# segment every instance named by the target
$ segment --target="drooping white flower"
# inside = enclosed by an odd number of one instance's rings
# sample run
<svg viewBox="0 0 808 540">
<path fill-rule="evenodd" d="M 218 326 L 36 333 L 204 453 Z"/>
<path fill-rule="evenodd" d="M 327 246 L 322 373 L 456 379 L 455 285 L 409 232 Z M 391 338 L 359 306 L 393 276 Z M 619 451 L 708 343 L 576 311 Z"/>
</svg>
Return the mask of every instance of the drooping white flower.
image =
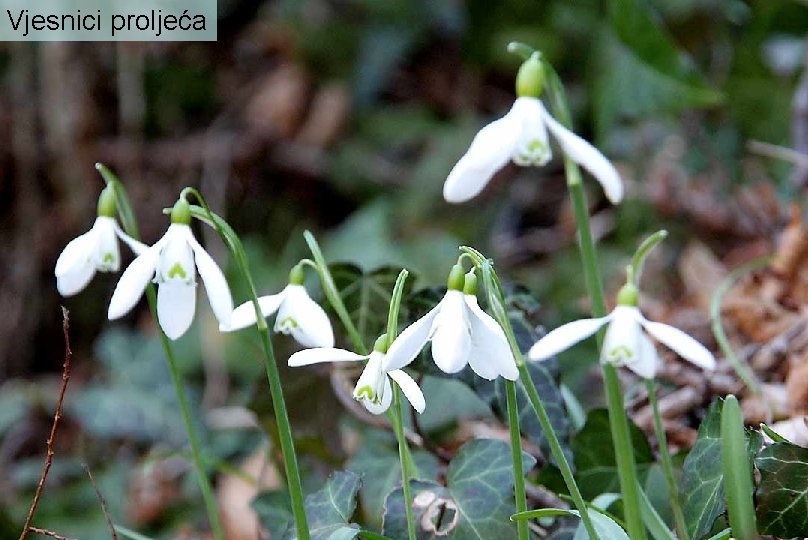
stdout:
<svg viewBox="0 0 808 540">
<path fill-rule="evenodd" d="M 108 319 L 114 320 L 128 313 L 141 297 L 150 280 L 158 285 L 157 298 L 157 312 L 159 324 L 168 337 L 175 340 L 182 336 L 190 326 L 194 316 L 196 300 L 196 275 L 197 269 L 205 287 L 211 307 L 220 324 L 228 325 L 233 308 L 232 297 L 224 275 L 215 262 L 194 237 L 190 225 L 190 215 L 187 210 L 187 202 L 180 200 L 172 212 L 172 223 L 162 238 L 137 257 L 123 273 L 113 293 L 108 312 Z"/>
<path fill-rule="evenodd" d="M 544 77 L 542 64 L 538 56 L 534 55 L 521 66 L 517 79 L 517 98 L 509 112 L 503 117 L 483 127 L 474 138 L 468 150 L 451 171 L 444 185 L 443 193 L 447 202 L 458 203 L 468 200 L 477 195 L 491 179 L 493 175 L 510 161 L 522 166 L 544 166 L 552 157 L 548 134 L 552 134 L 565 154 L 589 171 L 601 184 L 606 195 L 612 203 L 619 203 L 623 195 L 623 185 L 615 168 L 596 148 L 555 120 L 537 97 L 541 95 Z"/>
<path fill-rule="evenodd" d="M 57 279 L 57 289 L 62 296 L 72 296 L 84 289 L 97 271 L 114 272 L 120 268 L 120 252 L 117 239 L 119 238 L 130 247 L 137 256 L 148 247 L 123 232 L 115 220 L 116 206 L 115 192 L 111 186 L 107 186 L 99 195 L 97 217 L 91 229 L 70 241 L 65 247 L 57 259 L 54 272 Z"/>
<path fill-rule="evenodd" d="M 90 230 L 70 241 L 65 247 L 57 259 L 54 272 L 57 280 L 57 289 L 62 296 L 72 296 L 83 290 L 93 277 L 97 271 L 106 272 L 117 272 L 120 267 L 120 252 L 118 242 L 118 237 L 127 244 L 135 254 L 141 254 L 147 246 L 128 236 L 122 231 L 113 217 L 98 216 Z"/>
<path fill-rule="evenodd" d="M 463 288 L 463 267 L 454 265 L 448 281 L 448 290 L 444 297 L 432 310 L 403 330 L 390 346 L 387 355 L 385 369 L 399 369 L 412 362 L 429 340 L 432 344 L 432 356 L 437 366 L 446 373 L 460 372 L 468 363 L 476 374 L 485 379 L 492 380 L 500 376 L 515 381 L 519 376 L 518 369 L 504 333 L 498 323 L 480 308 L 473 290 L 477 286 Z"/>
<path fill-rule="evenodd" d="M 263 296 L 258 298 L 262 314 L 266 318 L 277 312 L 274 328 L 275 331 L 290 334 L 302 345 L 308 347 L 334 347 L 334 336 L 332 327 L 324 310 L 310 298 L 304 285 L 290 282 L 279 294 Z M 248 301 L 235 309 L 232 314 L 228 325 L 220 324 L 220 330 L 227 332 L 240 329 L 256 324 L 256 315 L 252 301 Z"/>
<path fill-rule="evenodd" d="M 600 318 L 582 319 L 568 323 L 550 332 L 533 345 L 529 352 L 529 359 L 534 360 L 543 360 L 549 358 L 594 334 L 605 324 L 609 324 L 606 332 L 600 357 L 601 362 L 629 368 L 638 375 L 646 379 L 654 378 L 659 367 L 660 361 L 654 346 L 643 330 L 675 352 L 684 359 L 704 369 L 711 370 L 715 368 L 715 358 L 703 345 L 682 331 L 666 324 L 650 321 L 644 318 L 636 306 L 628 305 L 618 305 L 609 315 Z"/>
<path fill-rule="evenodd" d="M 417 383 L 405 372 L 399 369 L 385 371 L 385 353 L 380 350 L 379 344 L 387 340 L 380 338 L 373 352 L 368 355 L 360 355 L 346 350 L 335 348 L 318 348 L 308 349 L 294 353 L 289 359 L 288 366 L 296 367 L 325 362 L 340 362 L 367 361 L 354 389 L 353 394 L 354 399 L 361 402 L 366 409 L 373 414 L 382 414 L 389 408 L 392 402 L 393 395 L 390 378 L 398 384 L 406 398 L 417 412 L 422 413 L 425 409 L 425 398 Z"/>
</svg>

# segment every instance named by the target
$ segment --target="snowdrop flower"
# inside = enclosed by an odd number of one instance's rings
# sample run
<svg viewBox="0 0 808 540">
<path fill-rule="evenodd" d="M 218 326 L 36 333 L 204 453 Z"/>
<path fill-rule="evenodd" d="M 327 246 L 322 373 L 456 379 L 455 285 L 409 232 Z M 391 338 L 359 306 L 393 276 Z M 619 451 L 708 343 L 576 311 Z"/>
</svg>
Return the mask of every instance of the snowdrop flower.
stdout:
<svg viewBox="0 0 808 540">
<path fill-rule="evenodd" d="M 117 238 L 125 242 L 135 254 L 140 254 L 146 249 L 145 245 L 125 234 L 115 220 L 116 203 L 113 188 L 109 185 L 99 195 L 97 218 L 89 231 L 70 241 L 65 247 L 57 259 L 54 272 L 57 280 L 57 289 L 62 296 L 72 296 L 83 290 L 97 272 L 117 272 L 120 266 L 120 253 Z"/>
<path fill-rule="evenodd" d="M 462 266 L 454 265 L 448 279 L 448 290 L 444 297 L 431 311 L 409 326 L 394 340 L 389 349 L 384 370 L 398 369 L 412 362 L 428 341 L 432 342 L 432 356 L 437 366 L 446 373 L 460 372 L 468 363 L 476 374 L 485 379 L 492 380 L 501 376 L 513 381 L 519 377 L 518 369 L 504 333 L 496 321 L 479 307 L 476 296 L 476 279 L 472 272 L 465 276 Z"/>
<path fill-rule="evenodd" d="M 190 227 L 191 216 L 188 202 L 181 198 L 175 205 L 171 213 L 171 225 L 161 239 L 138 256 L 123 273 L 112 296 L 108 312 L 108 319 L 114 320 L 128 313 L 141 297 L 150 280 L 158 285 L 157 310 L 159 324 L 169 338 L 176 340 L 186 332 L 192 322 L 196 303 L 196 271 L 198 270 L 206 289 L 211 307 L 220 324 L 228 324 L 233 308 L 230 291 L 222 271 L 194 237 Z"/>
<path fill-rule="evenodd" d="M 666 324 L 650 321 L 644 318 L 637 307 L 637 288 L 630 284 L 625 286 L 618 295 L 618 305 L 609 315 L 600 318 L 584 319 L 571 322 L 553 330 L 538 341 L 529 351 L 530 360 L 541 360 L 549 358 L 594 334 L 605 324 L 609 324 L 606 332 L 600 357 L 601 362 L 629 368 L 642 378 L 653 379 L 661 363 L 654 347 L 650 340 L 642 331 L 643 329 L 654 338 L 671 349 L 684 359 L 704 369 L 711 370 L 715 368 L 715 358 L 703 345 L 682 331 Z"/>
<path fill-rule="evenodd" d="M 286 334 L 291 334 L 304 347 L 334 347 L 334 336 L 331 324 L 324 310 L 310 298 L 304 286 L 304 274 L 302 265 L 298 264 L 290 272 L 288 285 L 279 293 L 258 298 L 262 314 L 266 318 L 277 312 L 274 330 Z M 251 300 L 234 309 L 228 325 L 220 324 L 220 330 L 226 332 L 241 329 L 256 323 L 256 314 Z"/>
<path fill-rule="evenodd" d="M 335 348 L 314 348 L 297 352 L 289 358 L 288 364 L 291 368 L 325 362 L 347 362 L 368 360 L 360 376 L 353 392 L 353 397 L 358 401 L 370 412 L 377 415 L 384 413 L 391 405 L 393 395 L 390 378 L 398 384 L 406 398 L 417 412 L 422 413 L 425 408 L 425 399 L 423 393 L 414 380 L 402 370 L 398 369 L 387 371 L 384 366 L 386 356 L 385 351 L 387 339 L 386 334 L 378 338 L 371 354 L 367 355 L 360 355 L 346 350 Z"/>
<path fill-rule="evenodd" d="M 444 185 L 444 197 L 448 202 L 457 203 L 468 200 L 479 194 L 496 172 L 505 166 L 510 160 L 521 166 L 542 166 L 548 163 L 552 156 L 548 135 L 548 129 L 565 154 L 589 171 L 600 183 L 611 203 L 619 203 L 623 195 L 623 185 L 615 168 L 596 148 L 555 120 L 548 112 L 538 98 L 543 88 L 544 70 L 537 52 L 521 66 L 516 80 L 517 98 L 509 112 L 503 117 L 482 128 L 475 137 L 465 155 L 459 160 L 450 173 Z"/>
</svg>

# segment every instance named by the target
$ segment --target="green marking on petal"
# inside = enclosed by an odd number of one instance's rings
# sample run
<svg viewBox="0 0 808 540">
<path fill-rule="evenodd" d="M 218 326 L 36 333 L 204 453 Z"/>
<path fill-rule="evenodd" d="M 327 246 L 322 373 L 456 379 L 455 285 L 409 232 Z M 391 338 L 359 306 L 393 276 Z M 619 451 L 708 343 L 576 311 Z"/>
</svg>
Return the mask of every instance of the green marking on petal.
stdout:
<svg viewBox="0 0 808 540">
<path fill-rule="evenodd" d="M 371 386 L 368 385 L 355 389 L 354 394 L 355 399 L 362 400 L 366 399 L 375 402 L 374 396 L 374 392 Z"/>
<path fill-rule="evenodd" d="M 527 148 L 530 153 L 534 154 L 539 153 L 544 153 L 546 146 L 544 142 L 538 139 L 534 139 L 528 144 Z"/>
<path fill-rule="evenodd" d="M 287 317 L 279 322 L 279 326 L 284 332 L 288 332 L 290 330 L 299 326 L 295 319 L 291 317 Z"/>
<path fill-rule="evenodd" d="M 108 252 L 103 255 L 102 262 L 104 264 L 110 264 L 114 263 L 115 259 L 114 253 Z"/>
<path fill-rule="evenodd" d="M 179 262 L 176 262 L 170 269 L 168 273 L 168 278 L 171 279 L 175 277 L 179 277 L 181 279 L 187 279 L 187 273 Z"/>
<path fill-rule="evenodd" d="M 629 360 L 633 357 L 633 353 L 626 345 L 622 345 L 614 348 L 609 351 L 608 356 L 611 359 L 622 359 Z"/>
</svg>

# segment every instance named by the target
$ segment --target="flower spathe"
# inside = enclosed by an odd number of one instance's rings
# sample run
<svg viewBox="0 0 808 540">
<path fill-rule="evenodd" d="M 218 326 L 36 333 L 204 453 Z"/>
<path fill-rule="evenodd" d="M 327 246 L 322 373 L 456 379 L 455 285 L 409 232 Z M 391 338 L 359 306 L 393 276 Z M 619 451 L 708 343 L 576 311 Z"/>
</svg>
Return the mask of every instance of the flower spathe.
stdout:
<svg viewBox="0 0 808 540">
<path fill-rule="evenodd" d="M 62 296 L 72 296 L 83 290 L 93 277 L 97 271 L 106 272 L 117 272 L 120 267 L 120 252 L 118 242 L 118 238 L 128 245 L 137 256 L 148 247 L 122 232 L 114 217 L 104 216 L 98 216 L 90 230 L 70 241 L 65 247 L 57 259 L 54 272 L 57 280 L 57 289 Z"/>
<path fill-rule="evenodd" d="M 375 349 L 370 355 L 360 355 L 346 350 L 335 348 L 313 348 L 294 353 L 288 360 L 289 367 L 297 367 L 326 362 L 342 362 L 367 361 L 354 389 L 353 396 L 359 402 L 370 412 L 377 415 L 384 413 L 390 406 L 393 396 L 390 378 L 398 384 L 406 398 L 417 412 L 422 413 L 425 409 L 425 398 L 417 384 L 407 373 L 400 369 L 385 371 L 385 353 Z"/>
<path fill-rule="evenodd" d="M 609 315 L 600 318 L 582 319 L 568 323 L 550 332 L 533 345 L 529 352 L 529 359 L 534 360 L 543 360 L 549 358 L 594 334 L 605 324 L 609 324 L 604 339 L 600 357 L 601 362 L 629 368 L 638 375 L 646 379 L 654 378 L 659 367 L 660 361 L 654 346 L 643 330 L 686 360 L 704 369 L 711 370 L 715 368 L 715 358 L 703 345 L 682 331 L 666 324 L 650 321 L 644 318 L 636 306 L 618 305 Z"/>
<path fill-rule="evenodd" d="M 505 116 L 490 123 L 478 132 L 467 151 L 456 164 L 448 176 L 443 189 L 444 198 L 449 202 L 456 203 L 467 201 L 480 193 L 494 175 L 510 161 L 522 166 L 542 166 L 548 163 L 552 156 L 548 134 L 552 134 L 565 154 L 590 172 L 599 182 L 609 200 L 616 204 L 622 199 L 623 193 L 622 181 L 613 165 L 593 146 L 555 120 L 537 97 L 523 96 L 516 99 L 511 109 Z"/>
<path fill-rule="evenodd" d="M 324 310 L 310 298 L 304 286 L 300 284 L 290 283 L 278 294 L 263 296 L 258 299 L 262 315 L 267 318 L 277 311 L 277 316 L 273 330 L 286 334 L 290 334 L 302 345 L 308 347 L 334 347 L 334 336 L 332 327 Z M 227 332 L 241 329 L 256 323 L 256 316 L 253 302 L 249 301 L 235 308 L 232 314 L 228 325 L 220 324 L 220 330 Z"/>
<path fill-rule="evenodd" d="M 496 321 L 479 307 L 476 296 L 457 290 L 450 289 L 439 303 L 425 315 L 403 330 L 390 346 L 386 359 L 385 369 L 390 370 L 400 369 L 412 362 L 428 341 L 432 341 L 432 356 L 437 366 L 446 373 L 457 373 L 469 364 L 474 372 L 482 378 L 489 380 L 502 376 L 510 380 L 516 380 L 519 376 L 517 367 L 504 333 Z"/>
<path fill-rule="evenodd" d="M 157 313 L 159 324 L 168 337 L 175 340 L 182 336 L 190 326 L 194 316 L 196 300 L 196 277 L 197 269 L 204 284 L 211 307 L 220 324 L 229 325 L 233 304 L 231 294 L 225 278 L 220 268 L 194 237 L 190 226 L 186 223 L 173 222 L 161 239 L 138 256 L 123 273 L 113 293 L 108 312 L 108 319 L 114 320 L 128 313 L 141 297 L 150 280 L 157 284 Z"/>
</svg>

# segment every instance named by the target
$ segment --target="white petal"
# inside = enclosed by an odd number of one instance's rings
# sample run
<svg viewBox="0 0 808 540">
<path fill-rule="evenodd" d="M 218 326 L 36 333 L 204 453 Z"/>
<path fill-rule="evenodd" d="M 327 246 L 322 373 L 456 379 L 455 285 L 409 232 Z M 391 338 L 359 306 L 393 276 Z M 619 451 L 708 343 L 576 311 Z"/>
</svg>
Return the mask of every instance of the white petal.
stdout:
<svg viewBox="0 0 808 540">
<path fill-rule="evenodd" d="M 641 334 L 639 338 L 639 355 L 636 361 L 624 364 L 628 368 L 644 379 L 654 379 L 660 363 L 658 355 L 652 343 L 646 336 Z"/>
<path fill-rule="evenodd" d="M 95 232 L 93 229 L 75 238 L 68 243 L 62 251 L 57 259 L 54 272 L 56 277 L 67 273 L 76 267 L 82 266 L 86 263 L 91 260 L 95 245 Z"/>
<path fill-rule="evenodd" d="M 607 197 L 614 204 L 619 203 L 623 196 L 623 185 L 619 175 L 609 160 L 593 146 L 583 139 L 557 122 L 541 105 L 546 124 L 566 154 L 590 172 L 602 186 Z"/>
<path fill-rule="evenodd" d="M 605 335 L 601 352 L 601 363 L 610 363 L 616 366 L 623 366 L 636 361 L 641 354 L 641 347 L 640 338 L 643 337 L 640 327 L 640 313 L 636 307 L 622 306 L 617 306 L 611 314 L 611 320 Z"/>
<path fill-rule="evenodd" d="M 646 331 L 659 341 L 671 349 L 683 358 L 704 369 L 711 370 L 715 369 L 716 362 L 714 357 L 711 352 L 700 343 L 684 332 L 674 327 L 662 323 L 654 322 L 642 319 L 641 322 Z"/>
<path fill-rule="evenodd" d="M 277 318 L 281 319 L 283 310 L 283 317 L 290 319 L 290 331 L 293 337 L 302 345 L 308 347 L 334 347 L 334 334 L 329 320 L 324 310 L 315 302 L 311 299 L 303 286 L 290 284 L 285 289 L 287 294 Z"/>
<path fill-rule="evenodd" d="M 456 373 L 463 369 L 468 362 L 471 349 L 471 330 L 468 309 L 462 292 L 451 290 L 447 292 L 433 326 L 432 343 L 432 356 L 437 366 L 446 373 Z"/>
<path fill-rule="evenodd" d="M 602 326 L 611 320 L 612 314 L 599 318 L 580 319 L 563 325 L 551 331 L 534 344 L 528 352 L 530 360 L 543 360 L 551 357 L 596 333 Z"/>
<path fill-rule="evenodd" d="M 234 309 L 230 317 L 229 325 L 220 323 L 219 327 L 220 331 L 227 332 L 241 329 L 256 324 L 256 319 L 254 307 L 252 301 L 247 301 Z M 258 301 L 261 312 L 265 318 L 273 314 L 279 307 L 285 297 L 286 289 L 278 294 L 259 297 Z"/>
<path fill-rule="evenodd" d="M 157 311 L 159 324 L 165 333 L 170 339 L 175 340 L 182 336 L 188 329 L 192 323 L 195 310 L 196 294 L 196 286 L 192 283 L 172 280 L 159 284 L 157 298 Z"/>
<path fill-rule="evenodd" d="M 98 216 L 93 227 L 95 238 L 93 253 L 93 258 L 94 264 L 97 270 L 114 272 L 118 271 L 120 264 L 120 252 L 118 242 L 115 231 L 115 220 L 110 217 Z"/>
<path fill-rule="evenodd" d="M 477 298 L 471 295 L 465 295 L 465 300 L 470 312 L 469 320 L 471 325 L 472 347 L 469 358 L 469 363 L 472 369 L 482 378 L 492 380 L 501 375 L 506 378 L 513 381 L 519 378 L 518 368 L 503 330 L 497 322 L 480 308 L 477 302 Z"/>
<path fill-rule="evenodd" d="M 373 414 L 380 415 L 384 413 L 390 406 L 392 402 L 392 390 L 389 379 L 385 375 L 380 402 L 376 403 L 367 399 L 360 399 L 361 402 L 366 409 Z"/>
<path fill-rule="evenodd" d="M 141 297 L 148 283 L 155 273 L 162 240 L 134 259 L 123 273 L 113 293 L 108 311 L 109 320 L 117 319 L 128 313 Z"/>
<path fill-rule="evenodd" d="M 544 166 L 552 157 L 552 153 L 545 124 L 543 107 L 538 99 L 529 97 L 519 97 L 516 101 L 512 110 L 519 118 L 521 123 L 520 136 L 512 154 L 513 161 L 519 166 Z"/>
<path fill-rule="evenodd" d="M 218 321 L 226 326 L 230 326 L 230 318 L 233 311 L 233 300 L 225 277 L 222 271 L 212 258 L 197 241 L 189 228 L 187 234 L 189 244 L 193 250 L 197 269 L 204 284 L 211 307 Z"/>
<path fill-rule="evenodd" d="M 389 372 L 403 367 L 411 363 L 424 347 L 430 336 L 435 319 L 440 311 L 443 300 L 426 314 L 403 330 L 396 338 L 390 346 L 385 357 L 383 369 Z"/>
<path fill-rule="evenodd" d="M 380 414 L 388 408 L 392 398 L 392 392 L 388 377 L 382 369 L 384 354 L 374 351 L 370 356 L 366 365 L 358 380 L 353 393 L 354 398 L 362 402 L 367 409 L 374 414 Z"/>
<path fill-rule="evenodd" d="M 128 245 L 135 255 L 139 255 L 143 253 L 148 247 L 147 245 L 133 238 L 125 233 L 114 220 L 114 228 L 117 235 L 122 241 Z"/>
<path fill-rule="evenodd" d="M 96 271 L 95 264 L 88 260 L 74 265 L 67 271 L 57 276 L 57 288 L 60 294 L 65 297 L 74 295 L 83 290 L 93 277 Z"/>
<path fill-rule="evenodd" d="M 294 353 L 289 359 L 287 364 L 291 367 L 297 367 L 326 362 L 346 362 L 366 360 L 368 356 L 359 355 L 353 352 L 337 348 L 315 348 L 311 349 L 307 349 Z"/>
<path fill-rule="evenodd" d="M 495 173 L 509 162 L 520 135 L 521 125 L 518 111 L 513 108 L 503 117 L 485 126 L 478 132 L 467 151 L 456 164 L 448 176 L 443 189 L 444 198 L 450 203 L 459 203 L 470 199 L 479 193 L 490 180 Z"/>
<path fill-rule="evenodd" d="M 415 381 L 415 380 L 402 370 L 392 370 L 388 374 L 398 385 L 404 395 L 413 407 L 419 413 L 423 413 L 426 405 L 423 393 Z"/>
</svg>

